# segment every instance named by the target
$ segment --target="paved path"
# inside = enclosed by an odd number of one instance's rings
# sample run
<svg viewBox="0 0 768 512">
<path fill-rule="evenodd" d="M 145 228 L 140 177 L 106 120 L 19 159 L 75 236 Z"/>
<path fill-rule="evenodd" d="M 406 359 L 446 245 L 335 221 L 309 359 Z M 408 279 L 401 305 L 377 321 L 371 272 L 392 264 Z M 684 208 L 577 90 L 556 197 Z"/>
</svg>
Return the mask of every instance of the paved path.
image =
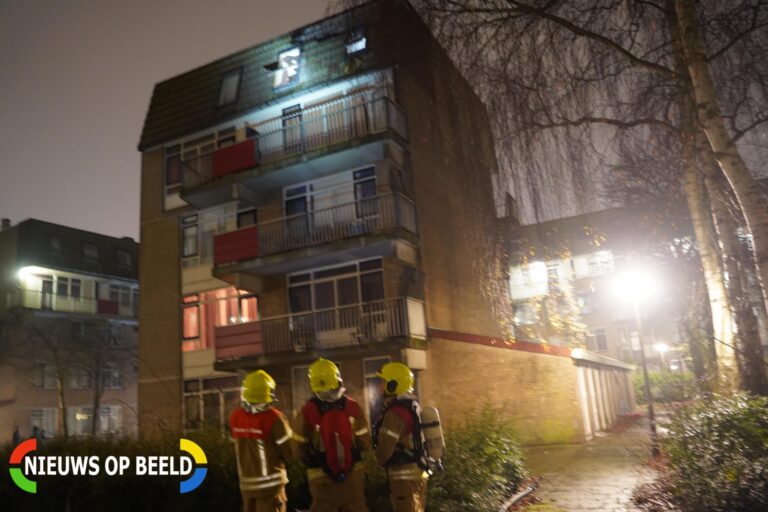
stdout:
<svg viewBox="0 0 768 512">
<path fill-rule="evenodd" d="M 643 463 L 650 457 L 647 431 L 638 419 L 632 420 L 622 420 L 612 432 L 602 434 L 586 444 L 533 447 L 526 450 L 528 464 L 533 476 L 541 475 L 540 487 L 535 494 L 541 501 L 525 508 L 525 512 L 566 512 L 587 511 L 614 512 L 636 511 L 630 501 L 632 490 L 636 485 L 651 478 L 651 472 Z"/>
</svg>

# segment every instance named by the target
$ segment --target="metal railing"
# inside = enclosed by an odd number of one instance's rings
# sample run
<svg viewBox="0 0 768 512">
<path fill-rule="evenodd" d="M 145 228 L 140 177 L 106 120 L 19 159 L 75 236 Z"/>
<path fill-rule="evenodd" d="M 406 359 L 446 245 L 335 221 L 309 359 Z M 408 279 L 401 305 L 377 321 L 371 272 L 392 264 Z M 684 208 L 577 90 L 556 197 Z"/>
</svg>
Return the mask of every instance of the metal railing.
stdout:
<svg viewBox="0 0 768 512">
<path fill-rule="evenodd" d="M 399 227 L 416 234 L 417 228 L 415 206 L 412 201 L 398 193 L 393 193 L 287 217 L 263 223 L 258 226 L 259 248 L 260 255 L 270 255 L 366 234 L 373 234 Z"/>
<path fill-rule="evenodd" d="M 16 307 L 47 310 L 65 313 L 96 314 L 138 318 L 137 304 L 132 303 L 128 305 L 120 304 L 119 300 L 115 301 L 90 297 L 78 297 L 70 295 L 61 295 L 51 292 L 45 292 L 38 290 L 19 289 L 5 293 L 5 307 L 9 308 Z"/>
<path fill-rule="evenodd" d="M 400 297 L 359 304 L 303 313 L 296 313 L 277 317 L 265 318 L 257 322 L 252 322 L 248 341 L 236 344 L 227 344 L 222 350 L 223 357 L 217 352 L 217 358 L 240 357 L 251 355 L 326 349 L 330 348 L 359 345 L 364 343 L 379 342 L 392 338 L 411 335 L 409 314 L 423 314 L 423 303 L 412 298 Z M 409 308 L 409 303 L 418 303 L 420 308 Z"/>
<path fill-rule="evenodd" d="M 308 152 L 323 149 L 338 144 L 391 129 L 404 138 L 408 137 L 404 110 L 387 97 L 371 98 L 371 91 L 343 97 L 298 111 L 294 114 L 281 116 L 258 124 L 246 124 L 246 131 L 251 139 L 256 139 L 257 165 L 263 165 Z M 213 153 L 211 153 L 182 162 L 182 182 L 184 188 L 190 188 L 213 180 Z"/>
<path fill-rule="evenodd" d="M 356 345 L 370 342 L 383 341 L 389 338 L 408 335 L 408 324 L 405 298 L 397 298 L 313 312 L 292 314 L 282 317 L 261 319 L 262 338 L 265 353 L 327 349 L 334 347 Z"/>
</svg>

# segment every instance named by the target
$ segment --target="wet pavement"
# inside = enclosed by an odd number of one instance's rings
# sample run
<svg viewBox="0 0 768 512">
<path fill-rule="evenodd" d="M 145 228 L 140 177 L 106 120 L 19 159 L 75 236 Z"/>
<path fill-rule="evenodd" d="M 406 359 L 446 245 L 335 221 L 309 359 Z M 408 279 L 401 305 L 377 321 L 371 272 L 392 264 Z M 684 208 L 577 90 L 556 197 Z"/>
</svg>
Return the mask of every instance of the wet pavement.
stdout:
<svg viewBox="0 0 768 512">
<path fill-rule="evenodd" d="M 573 512 L 590 511 L 613 512 L 637 511 L 630 502 L 631 493 L 635 486 L 651 479 L 652 472 L 646 463 L 650 457 L 647 423 L 636 417 L 622 418 L 610 432 L 601 433 L 586 444 L 531 447 L 526 449 L 527 461 L 532 475 L 540 478 L 540 487 L 534 494 L 540 501 L 536 504 L 527 506 L 524 510 L 528 512 Z"/>
</svg>

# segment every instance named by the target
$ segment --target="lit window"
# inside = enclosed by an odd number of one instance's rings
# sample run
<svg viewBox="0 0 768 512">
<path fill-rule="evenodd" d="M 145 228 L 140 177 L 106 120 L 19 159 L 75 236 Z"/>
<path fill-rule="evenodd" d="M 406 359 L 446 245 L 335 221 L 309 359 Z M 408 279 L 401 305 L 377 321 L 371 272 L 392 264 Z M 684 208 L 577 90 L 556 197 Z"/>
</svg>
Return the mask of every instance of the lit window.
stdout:
<svg viewBox="0 0 768 512">
<path fill-rule="evenodd" d="M 229 73 L 222 78 L 218 103 L 219 107 L 228 105 L 235 102 L 237 98 L 242 70 L 240 69 Z"/>
<path fill-rule="evenodd" d="M 364 33 L 363 29 L 357 29 L 351 33 L 347 40 L 346 47 L 346 52 L 348 55 L 352 55 L 360 53 L 367 49 L 367 40 Z"/>
<path fill-rule="evenodd" d="M 300 70 L 301 49 L 297 47 L 279 53 L 278 60 L 274 74 L 273 87 L 276 88 L 284 87 L 298 83 L 300 77 L 299 68 Z"/>
<path fill-rule="evenodd" d="M 185 340 L 199 338 L 200 334 L 199 315 L 200 308 L 197 295 L 192 295 L 184 297 L 183 316 L 183 337 Z"/>
</svg>

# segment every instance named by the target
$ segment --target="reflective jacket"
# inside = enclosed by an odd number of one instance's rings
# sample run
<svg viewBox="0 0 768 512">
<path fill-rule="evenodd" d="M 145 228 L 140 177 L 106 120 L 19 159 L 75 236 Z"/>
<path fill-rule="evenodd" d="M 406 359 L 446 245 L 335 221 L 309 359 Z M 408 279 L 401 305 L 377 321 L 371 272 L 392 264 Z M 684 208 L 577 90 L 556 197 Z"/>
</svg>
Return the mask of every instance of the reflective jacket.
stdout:
<svg viewBox="0 0 768 512">
<path fill-rule="evenodd" d="M 279 492 L 288 481 L 285 465 L 292 457 L 289 441 L 292 437 L 292 431 L 284 415 L 279 411 L 271 407 L 262 412 L 253 414 L 240 407 L 231 413 L 230 422 L 231 433 L 235 446 L 235 451 L 241 492 L 255 497 L 272 495 Z"/>
</svg>

